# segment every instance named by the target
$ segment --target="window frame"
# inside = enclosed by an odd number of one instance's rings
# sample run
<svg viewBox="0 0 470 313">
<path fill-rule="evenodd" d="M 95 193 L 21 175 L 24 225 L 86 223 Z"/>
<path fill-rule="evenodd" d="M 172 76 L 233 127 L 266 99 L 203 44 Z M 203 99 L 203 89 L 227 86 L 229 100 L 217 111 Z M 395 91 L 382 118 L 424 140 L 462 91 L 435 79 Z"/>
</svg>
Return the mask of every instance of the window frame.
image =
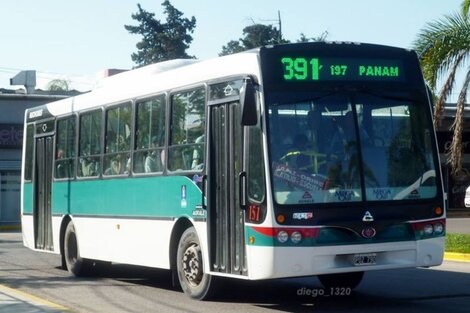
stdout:
<svg viewBox="0 0 470 313">
<path fill-rule="evenodd" d="M 208 85 L 206 81 L 205 83 L 196 85 L 188 86 L 185 88 L 174 90 L 169 94 L 168 101 L 169 108 L 168 121 L 168 127 L 169 131 L 167 135 L 167 146 L 165 159 L 166 161 L 167 172 L 173 175 L 181 173 L 201 173 L 206 171 L 207 159 L 206 151 L 207 145 L 207 139 L 204 139 L 200 150 L 202 153 L 202 159 L 201 164 L 203 164 L 202 168 L 194 169 L 191 168 L 187 169 L 179 169 L 171 170 L 173 158 L 169 158 L 172 151 L 175 147 L 187 147 L 188 151 L 193 146 L 199 145 L 196 142 L 183 144 L 173 144 L 173 136 L 174 132 L 173 127 L 174 99 L 175 95 L 189 93 L 194 91 L 201 90 L 204 94 L 203 112 L 204 116 L 202 120 L 202 135 L 207 138 L 206 130 L 207 131 L 206 123 L 208 108 Z"/>
<path fill-rule="evenodd" d="M 77 160 L 76 164 L 77 168 L 76 175 L 77 179 L 83 180 L 84 179 L 99 179 L 102 175 L 103 150 L 104 140 L 103 136 L 104 122 L 104 107 L 98 107 L 78 112 L 78 117 L 77 154 Z M 90 154 L 89 157 L 97 158 L 99 161 L 99 165 L 96 171 L 98 175 L 88 176 L 83 176 L 79 175 L 79 171 L 78 167 L 80 166 L 80 160 L 83 156 L 81 147 L 82 133 L 82 118 L 87 115 L 95 113 L 96 112 L 100 112 L 101 116 L 100 117 L 100 141 L 99 139 L 100 150 L 98 154 Z"/>
<path fill-rule="evenodd" d="M 101 152 L 102 156 L 101 161 L 101 176 L 104 178 L 125 177 L 130 175 L 132 168 L 132 156 L 133 148 L 132 150 L 134 129 L 133 125 L 134 115 L 134 107 L 132 101 L 128 100 L 120 103 L 110 105 L 103 108 L 102 140 Z M 111 152 L 107 152 L 108 144 L 108 132 L 109 112 L 113 110 L 125 108 L 127 105 L 130 110 L 129 121 L 129 137 L 127 145 L 128 150 L 119 150 Z M 105 174 L 108 169 L 107 164 L 107 157 L 123 155 L 123 154 L 127 154 L 127 160 L 124 165 L 124 170 L 122 170 L 122 173 L 114 174 Z M 120 171 L 121 171 L 123 164 L 121 159 L 120 167 Z"/>
<path fill-rule="evenodd" d="M 168 123 L 169 115 L 169 93 L 163 92 L 151 96 L 135 99 L 134 104 L 134 116 L 133 120 L 134 124 L 133 133 L 133 141 L 131 149 L 132 153 L 131 171 L 133 175 L 162 175 L 166 173 L 167 167 L 167 161 L 166 154 L 167 156 L 168 136 L 169 131 L 168 129 L 169 121 Z M 156 136 L 161 136 L 162 140 L 160 146 L 154 149 L 149 146 L 145 148 L 137 148 L 138 142 L 137 138 L 139 130 L 139 107 L 145 103 L 154 101 L 160 98 L 162 99 L 163 119 L 163 133 Z M 136 163 L 137 155 L 141 153 L 147 153 L 151 151 L 160 151 L 160 156 L 162 165 L 161 170 L 148 172 L 145 172 L 145 161 L 142 162 L 142 171 L 136 171 Z M 151 130 L 149 134 L 152 134 Z"/>
<path fill-rule="evenodd" d="M 25 135 L 24 160 L 22 178 L 25 182 L 32 182 L 33 180 L 34 167 L 35 151 L 35 123 L 31 122 L 26 124 L 24 137 Z M 28 129 L 32 131 L 29 133 Z"/>
<path fill-rule="evenodd" d="M 73 114 L 61 116 L 56 118 L 55 125 L 54 148 L 54 157 L 53 176 L 53 180 L 56 181 L 71 180 L 75 179 L 77 175 L 78 143 L 78 130 L 79 132 L 78 125 L 78 114 L 74 113 Z M 68 159 L 73 161 L 71 176 L 67 177 L 57 177 L 57 163 L 59 135 L 59 129 L 58 124 L 62 121 L 69 120 L 67 119 L 73 120 L 75 129 L 74 128 L 73 141 L 73 145 L 74 153 L 73 157 L 63 159 Z"/>
</svg>

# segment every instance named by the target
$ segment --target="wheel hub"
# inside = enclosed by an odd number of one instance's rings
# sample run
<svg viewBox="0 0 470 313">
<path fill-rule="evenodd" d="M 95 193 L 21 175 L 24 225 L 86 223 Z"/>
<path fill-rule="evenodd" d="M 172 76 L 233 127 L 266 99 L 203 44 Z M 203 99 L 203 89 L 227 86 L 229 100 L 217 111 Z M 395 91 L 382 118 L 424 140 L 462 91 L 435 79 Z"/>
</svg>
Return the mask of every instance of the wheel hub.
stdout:
<svg viewBox="0 0 470 313">
<path fill-rule="evenodd" d="M 182 263 L 183 267 L 183 271 L 185 276 L 187 280 L 191 285 L 196 286 L 201 282 L 203 275 L 203 271 L 201 261 L 201 255 L 200 250 L 198 245 L 194 244 L 186 249 L 183 255 Z"/>
</svg>

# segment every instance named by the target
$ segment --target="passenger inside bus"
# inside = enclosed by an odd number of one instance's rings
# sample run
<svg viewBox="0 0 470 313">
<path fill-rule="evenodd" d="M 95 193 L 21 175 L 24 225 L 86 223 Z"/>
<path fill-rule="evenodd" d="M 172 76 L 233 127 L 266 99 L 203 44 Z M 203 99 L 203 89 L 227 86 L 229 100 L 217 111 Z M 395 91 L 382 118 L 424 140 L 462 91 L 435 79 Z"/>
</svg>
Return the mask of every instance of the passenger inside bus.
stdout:
<svg viewBox="0 0 470 313">
<path fill-rule="evenodd" d="M 145 159 L 144 167 L 145 169 L 145 173 L 149 173 L 162 171 L 163 167 L 162 160 L 160 153 L 161 154 L 160 150 L 156 149 L 158 148 L 158 139 L 155 135 L 152 139 L 151 145 L 151 149 Z"/>
<path fill-rule="evenodd" d="M 201 170 L 203 167 L 203 158 L 204 138 L 204 134 L 201 134 L 195 141 L 195 148 L 193 152 L 191 167 L 192 170 Z"/>
<path fill-rule="evenodd" d="M 86 157 L 82 157 L 84 158 L 80 158 L 80 164 L 81 176 L 84 177 L 96 176 L 97 174 L 97 168 L 96 163 L 92 158 Z"/>
<path fill-rule="evenodd" d="M 104 174 L 107 175 L 118 175 L 122 173 L 121 171 L 122 167 L 121 163 L 121 159 L 120 155 L 117 155 L 111 160 L 110 165 L 105 171 Z"/>
</svg>

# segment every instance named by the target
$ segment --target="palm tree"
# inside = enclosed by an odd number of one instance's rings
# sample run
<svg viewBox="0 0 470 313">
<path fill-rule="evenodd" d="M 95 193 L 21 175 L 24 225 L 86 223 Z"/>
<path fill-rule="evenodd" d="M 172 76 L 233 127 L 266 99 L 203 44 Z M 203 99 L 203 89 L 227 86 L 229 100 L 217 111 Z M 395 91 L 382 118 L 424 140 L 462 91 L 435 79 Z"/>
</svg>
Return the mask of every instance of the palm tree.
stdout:
<svg viewBox="0 0 470 313">
<path fill-rule="evenodd" d="M 463 0 L 460 11 L 450 15 L 445 16 L 439 20 L 428 23 L 419 33 L 414 43 L 414 48 L 418 53 L 425 78 L 432 89 L 436 91 L 436 84 L 438 80 L 442 79 L 443 83 L 438 93 L 438 98 L 435 105 L 434 118 L 434 125 L 437 126 L 440 117 L 442 113 L 445 101 L 454 89 L 456 73 L 460 70 L 466 70 L 465 79 L 459 93 L 455 118 L 451 128 L 454 132 L 449 154 L 449 159 L 452 169 L 452 174 L 457 175 L 461 172 L 462 166 L 462 137 L 464 110 L 468 88 L 470 83 L 470 68 L 465 68 L 466 62 L 470 56 L 470 20 L 469 16 L 470 0 Z"/>
</svg>

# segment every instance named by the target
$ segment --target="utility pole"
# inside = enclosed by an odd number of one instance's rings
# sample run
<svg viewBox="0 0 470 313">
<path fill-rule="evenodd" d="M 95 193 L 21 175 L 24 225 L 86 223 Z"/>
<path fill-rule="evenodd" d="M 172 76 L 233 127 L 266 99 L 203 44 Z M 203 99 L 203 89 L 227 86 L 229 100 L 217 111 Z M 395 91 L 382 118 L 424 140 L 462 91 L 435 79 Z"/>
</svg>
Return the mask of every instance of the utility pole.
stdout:
<svg viewBox="0 0 470 313">
<path fill-rule="evenodd" d="M 279 45 L 282 41 L 282 28 L 281 19 L 280 10 L 278 10 L 278 16 L 279 32 L 279 43 L 278 41 Z"/>
</svg>

